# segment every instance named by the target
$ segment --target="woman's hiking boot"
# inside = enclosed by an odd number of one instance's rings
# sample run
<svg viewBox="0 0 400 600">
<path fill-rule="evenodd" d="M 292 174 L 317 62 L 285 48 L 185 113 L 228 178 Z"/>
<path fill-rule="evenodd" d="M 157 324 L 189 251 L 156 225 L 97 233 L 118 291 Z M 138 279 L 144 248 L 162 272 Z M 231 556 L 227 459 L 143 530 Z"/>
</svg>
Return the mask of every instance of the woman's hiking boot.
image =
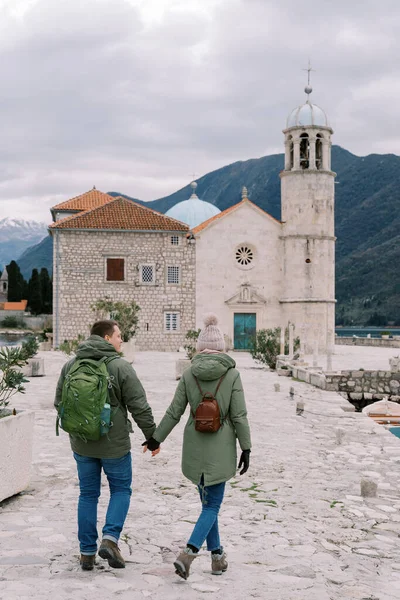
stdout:
<svg viewBox="0 0 400 600">
<path fill-rule="evenodd" d="M 81 553 L 80 560 L 80 565 L 83 571 L 84 570 L 89 571 L 89 570 L 93 570 L 95 563 L 95 554 L 93 555 L 82 555 Z"/>
<path fill-rule="evenodd" d="M 125 568 L 125 562 L 116 543 L 108 539 L 103 539 L 101 543 L 100 548 L 98 553 L 100 557 L 107 560 L 110 567 L 117 568 Z"/>
<path fill-rule="evenodd" d="M 179 555 L 176 559 L 174 563 L 173 563 L 176 570 L 175 573 L 181 577 L 186 580 L 189 576 L 190 568 L 192 562 L 198 555 L 198 553 L 193 552 L 193 550 L 187 547 L 179 554 Z"/>
<path fill-rule="evenodd" d="M 227 556 L 221 547 L 222 553 L 211 553 L 211 567 L 213 575 L 222 575 L 228 568 Z"/>
</svg>

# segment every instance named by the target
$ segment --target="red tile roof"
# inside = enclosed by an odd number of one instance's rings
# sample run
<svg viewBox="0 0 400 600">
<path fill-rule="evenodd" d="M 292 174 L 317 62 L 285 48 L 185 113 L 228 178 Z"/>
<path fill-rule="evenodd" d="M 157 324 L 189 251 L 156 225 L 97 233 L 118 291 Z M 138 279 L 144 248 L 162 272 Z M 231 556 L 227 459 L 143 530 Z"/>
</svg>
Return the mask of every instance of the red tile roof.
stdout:
<svg viewBox="0 0 400 600">
<path fill-rule="evenodd" d="M 93 189 L 85 193 L 75 197 L 71 199 L 60 203 L 52 207 L 51 211 L 68 211 L 73 210 L 82 211 L 95 208 L 102 205 L 106 202 L 110 200 L 111 196 L 98 190 L 94 188 Z"/>
<path fill-rule="evenodd" d="M 247 203 L 251 205 L 261 212 L 275 221 L 280 224 L 281 222 L 273 217 L 268 213 L 261 208 L 246 197 L 238 203 L 215 215 L 192 229 L 192 233 L 196 234 L 200 232 L 207 227 L 213 222 L 217 220 L 231 212 L 237 209 L 244 204 Z"/>
<path fill-rule="evenodd" d="M 26 307 L 27 307 L 28 301 L 26 300 L 22 300 L 19 302 L 7 302 L 3 303 L 3 310 L 14 310 L 12 311 L 18 310 L 25 311 Z"/>
<path fill-rule="evenodd" d="M 49 230 L 58 229 L 74 229 L 110 230 L 141 231 L 145 230 L 154 231 L 189 231 L 189 226 L 177 220 L 167 216 L 122 197 L 110 198 L 104 205 L 65 218 L 49 225 Z"/>
</svg>

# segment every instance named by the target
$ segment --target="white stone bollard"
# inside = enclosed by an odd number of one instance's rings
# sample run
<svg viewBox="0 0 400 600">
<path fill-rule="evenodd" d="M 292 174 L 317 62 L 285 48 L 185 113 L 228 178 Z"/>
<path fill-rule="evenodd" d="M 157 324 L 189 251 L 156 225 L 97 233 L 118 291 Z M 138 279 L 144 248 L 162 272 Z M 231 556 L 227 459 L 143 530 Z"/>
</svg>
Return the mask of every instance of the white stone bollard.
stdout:
<svg viewBox="0 0 400 600">
<path fill-rule="evenodd" d="M 345 435 L 345 431 L 341 428 L 337 428 L 335 434 L 336 432 L 336 441 L 337 445 L 341 445 Z"/>
<path fill-rule="evenodd" d="M 282 326 L 280 332 L 280 355 L 283 356 L 285 355 L 285 328 L 286 327 Z"/>
<path fill-rule="evenodd" d="M 280 385 L 279 383 L 275 383 L 274 386 L 275 393 L 276 392 L 280 392 Z"/>
<path fill-rule="evenodd" d="M 377 483 L 369 479 L 362 479 L 361 482 L 360 486 L 361 490 L 361 496 L 364 497 L 376 497 L 377 495 Z"/>
<path fill-rule="evenodd" d="M 314 339 L 313 352 L 313 367 L 317 367 L 318 365 L 318 356 L 319 344 L 318 335 L 316 335 Z"/>
<path fill-rule="evenodd" d="M 294 355 L 294 326 L 293 324 L 289 324 L 289 359 L 292 360 Z"/>
</svg>

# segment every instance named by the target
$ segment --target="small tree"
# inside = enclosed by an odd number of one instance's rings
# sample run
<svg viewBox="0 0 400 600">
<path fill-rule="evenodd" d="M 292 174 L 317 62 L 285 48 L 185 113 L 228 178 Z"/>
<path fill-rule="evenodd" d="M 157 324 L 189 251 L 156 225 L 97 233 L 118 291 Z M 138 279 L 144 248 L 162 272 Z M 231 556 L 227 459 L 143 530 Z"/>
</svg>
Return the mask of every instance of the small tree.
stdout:
<svg viewBox="0 0 400 600">
<path fill-rule="evenodd" d="M 255 361 L 266 365 L 272 370 L 276 369 L 277 358 L 280 353 L 280 340 L 281 328 L 278 327 L 273 329 L 262 329 L 257 331 L 254 339 L 252 348 L 250 352 L 252 357 Z M 289 335 L 288 328 L 285 329 L 285 354 L 288 354 L 289 350 Z M 300 347 L 300 340 L 298 337 L 294 339 L 294 352 Z"/>
<path fill-rule="evenodd" d="M 47 314 L 52 314 L 52 282 L 49 276 L 48 270 L 46 268 L 42 268 L 40 272 L 40 276 L 39 277 L 40 281 L 42 304 L 42 313 Z"/>
<path fill-rule="evenodd" d="M 59 350 L 68 356 L 72 354 L 76 354 L 79 344 L 85 340 L 85 336 L 81 335 L 83 334 L 78 334 L 77 338 L 76 338 L 72 340 L 64 340 L 64 342 L 59 345 Z"/>
<path fill-rule="evenodd" d="M 183 346 L 189 359 L 191 360 L 194 356 L 196 353 L 196 343 L 198 338 L 201 331 L 201 329 L 196 329 L 198 330 L 188 330 L 186 334 L 185 340 L 187 340 L 186 342 Z"/>
<path fill-rule="evenodd" d="M 7 267 L 8 279 L 8 302 L 20 302 L 22 298 L 23 290 L 23 285 L 24 281 L 18 265 L 13 259 Z"/>
<path fill-rule="evenodd" d="M 133 300 L 129 303 L 125 303 L 121 301 L 113 301 L 107 297 L 103 299 L 98 299 L 95 303 L 91 305 L 92 310 L 96 313 L 98 318 L 106 318 L 108 317 L 118 322 L 119 328 L 120 328 L 123 342 L 127 342 L 136 334 L 139 318 L 138 313 L 140 309 L 137 303 Z"/>
<path fill-rule="evenodd" d="M 31 278 L 29 284 L 29 307 L 32 314 L 37 315 L 42 313 L 42 299 L 41 284 L 38 271 L 37 269 L 33 269 Z"/>
<path fill-rule="evenodd" d="M 10 414 L 6 409 L 9 403 L 10 398 L 16 393 L 24 393 L 25 391 L 24 384 L 28 382 L 22 373 L 19 368 L 26 364 L 26 360 L 20 347 L 2 347 L 0 350 L 0 416 L 4 417 Z"/>
</svg>

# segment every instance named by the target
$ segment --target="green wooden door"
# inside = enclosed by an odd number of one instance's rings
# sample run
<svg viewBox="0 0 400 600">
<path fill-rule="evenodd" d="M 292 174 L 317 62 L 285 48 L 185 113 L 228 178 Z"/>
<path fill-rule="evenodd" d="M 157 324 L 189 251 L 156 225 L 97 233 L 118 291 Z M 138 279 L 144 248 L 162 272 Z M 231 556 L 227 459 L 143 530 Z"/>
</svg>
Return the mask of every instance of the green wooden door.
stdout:
<svg viewBox="0 0 400 600">
<path fill-rule="evenodd" d="M 234 349 L 241 350 L 250 350 L 252 346 L 252 342 L 256 332 L 256 313 L 234 313 Z"/>
</svg>

